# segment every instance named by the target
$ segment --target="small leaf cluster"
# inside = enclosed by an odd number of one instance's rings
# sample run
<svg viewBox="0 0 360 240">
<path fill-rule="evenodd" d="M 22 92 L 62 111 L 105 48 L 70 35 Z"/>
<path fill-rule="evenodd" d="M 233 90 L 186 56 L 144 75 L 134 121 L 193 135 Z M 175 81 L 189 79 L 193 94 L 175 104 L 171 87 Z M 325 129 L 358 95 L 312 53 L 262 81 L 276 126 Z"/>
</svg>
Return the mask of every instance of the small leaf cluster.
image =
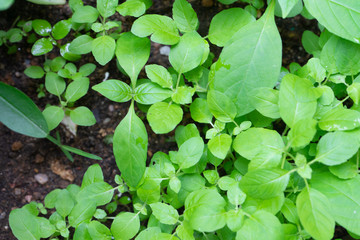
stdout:
<svg viewBox="0 0 360 240">
<path fill-rule="evenodd" d="M 58 97 L 60 106 L 55 106 L 49 105 L 44 109 L 43 114 L 47 122 L 50 131 L 56 128 L 64 118 L 66 115 L 70 117 L 71 121 L 77 125 L 84 126 L 90 126 L 96 123 L 93 113 L 87 107 L 83 106 L 73 107 L 74 103 L 88 92 L 90 82 L 88 76 L 95 70 L 96 66 L 91 63 L 83 64 L 78 70 L 74 63 L 67 63 L 64 58 L 59 56 L 51 60 L 46 60 L 43 67 L 33 65 L 27 68 L 24 72 L 28 77 L 35 79 L 42 79 L 45 75 L 45 90 Z"/>
</svg>

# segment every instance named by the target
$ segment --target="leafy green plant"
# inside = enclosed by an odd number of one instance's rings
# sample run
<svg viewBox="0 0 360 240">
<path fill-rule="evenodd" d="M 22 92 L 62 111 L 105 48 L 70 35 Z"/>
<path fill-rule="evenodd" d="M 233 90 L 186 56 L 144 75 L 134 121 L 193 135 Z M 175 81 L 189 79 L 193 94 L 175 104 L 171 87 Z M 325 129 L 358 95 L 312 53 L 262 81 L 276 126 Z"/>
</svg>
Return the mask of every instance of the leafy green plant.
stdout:
<svg viewBox="0 0 360 240">
<path fill-rule="evenodd" d="M 0 116 L 0 121 L 9 128 L 14 131 L 31 137 L 40 138 L 46 138 L 55 144 L 59 146 L 66 156 L 72 161 L 74 160 L 69 152 L 71 152 L 92 159 L 101 160 L 101 158 L 95 155 L 81 151 L 81 150 L 64 145 L 61 144 L 59 134 L 56 139 L 49 135 L 49 123 L 45 120 L 44 116 L 31 99 L 22 92 L 4 83 L 0 82 L 0 103 L 1 101 L 0 109 L 3 114 Z"/>
<path fill-rule="evenodd" d="M 267 9 L 258 20 L 251 9 L 234 8 L 223 10 L 212 19 L 207 37 L 203 37 L 197 32 L 199 21 L 190 3 L 185 0 L 174 1 L 172 18 L 156 14 L 144 14 L 151 1 L 130 0 L 118 5 L 114 0 L 105 5 L 99 0 L 96 8 L 72 1 L 75 19 L 85 19 L 76 28 L 98 30 L 100 34 L 95 39 L 84 33 L 70 44 L 69 50 L 79 48 L 78 55 L 92 52 L 99 64 L 107 64 L 115 54 L 120 68 L 129 78 L 129 83 L 114 78 L 94 85 L 93 89 L 116 103 L 131 101 L 129 111 L 116 128 L 113 139 L 113 147 L 116 163 L 122 175 L 115 178 L 116 188 L 105 183 L 100 167 L 96 165 L 90 167 L 84 176 L 82 186 L 69 185 L 67 189 L 55 190 L 47 195 L 44 205 L 33 203 L 11 212 L 10 225 L 18 239 L 32 239 L 63 237 L 77 239 L 243 239 L 332 239 L 336 225 L 343 227 L 354 237 L 360 236 L 360 196 L 357 190 L 359 182 L 360 114 L 360 67 L 359 63 L 360 49 L 357 23 L 359 9 L 358 3 L 339 0 L 335 3 L 327 0 L 313 1 L 269 1 Z M 306 51 L 314 56 L 303 66 L 293 63 L 287 68 L 281 66 L 282 56 L 282 42 L 274 20 L 275 16 L 290 17 L 300 13 L 309 18 L 314 17 L 322 24 L 320 36 L 308 31 L 304 32 L 302 42 Z M 178 151 L 156 152 L 147 166 L 148 137 L 144 122 L 136 115 L 135 104 L 147 111 L 147 119 L 152 130 L 159 135 L 174 130 Z M 105 26 L 113 24 L 105 20 L 116 12 L 136 17 L 130 32 L 111 37 Z M 171 46 L 169 57 L 170 69 L 154 64 L 146 65 L 150 54 L 151 41 Z M 58 71 L 51 70 L 51 63 L 49 73 L 76 81 L 83 76 L 61 66 Z M 202 126 L 202 133 L 194 123 L 178 127 L 185 111 L 190 112 L 191 118 Z M 210 43 L 223 48 L 217 59 L 210 51 Z M 38 211 L 46 215 L 46 208 L 56 210 L 48 219 L 38 216 Z M 264 1 L 244 1 L 260 9 Z M 336 21 L 336 11 L 343 13 L 344 22 Z M 42 77 L 44 70 L 38 68 L 32 74 Z M 143 67 L 148 79 L 138 79 Z M 98 41 L 104 48 L 94 50 Z M 117 189 L 122 197 L 113 195 Z M 119 204 L 128 210 L 117 209 Z M 227 4 L 236 2 L 221 0 Z M 35 221 L 34 227 L 27 226 Z"/>
<path fill-rule="evenodd" d="M 59 101 L 59 106 L 48 106 L 44 109 L 43 114 L 48 124 L 49 130 L 52 130 L 56 128 L 66 116 L 69 117 L 74 124 L 82 126 L 90 126 L 96 123 L 93 113 L 87 107 L 83 106 L 73 107 L 76 101 L 85 95 L 88 90 L 90 82 L 88 76 L 95 70 L 96 66 L 90 63 L 83 65 L 77 70 L 75 64 L 71 63 L 66 63 L 65 59 L 61 57 L 57 57 L 46 61 L 43 68 L 36 66 L 31 66 L 26 69 L 24 73 L 29 77 L 35 79 L 43 78 L 45 75 L 45 89 L 50 93 L 58 97 Z M 65 80 L 65 79 L 68 79 L 68 85 Z"/>
</svg>

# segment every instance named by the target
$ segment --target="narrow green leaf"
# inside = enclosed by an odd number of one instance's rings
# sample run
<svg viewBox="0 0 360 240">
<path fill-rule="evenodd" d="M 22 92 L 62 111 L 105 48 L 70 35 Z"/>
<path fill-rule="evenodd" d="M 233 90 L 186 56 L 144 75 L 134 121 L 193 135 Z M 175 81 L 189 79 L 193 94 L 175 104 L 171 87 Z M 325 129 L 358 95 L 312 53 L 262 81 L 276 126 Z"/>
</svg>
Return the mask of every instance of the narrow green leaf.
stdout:
<svg viewBox="0 0 360 240">
<path fill-rule="evenodd" d="M 160 102 L 170 97 L 172 93 L 173 92 L 168 89 L 164 89 L 155 83 L 148 82 L 150 83 L 145 83 L 140 85 L 135 88 L 133 97 L 136 102 L 147 105 L 153 104 L 157 102 Z"/>
</svg>

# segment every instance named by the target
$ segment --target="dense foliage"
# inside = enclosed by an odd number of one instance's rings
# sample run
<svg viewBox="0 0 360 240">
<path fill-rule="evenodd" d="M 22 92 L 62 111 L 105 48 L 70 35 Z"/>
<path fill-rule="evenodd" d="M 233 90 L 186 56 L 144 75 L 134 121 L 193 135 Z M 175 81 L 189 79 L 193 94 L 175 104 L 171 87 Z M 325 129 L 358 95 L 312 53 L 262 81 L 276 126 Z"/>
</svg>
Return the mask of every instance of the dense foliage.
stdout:
<svg viewBox="0 0 360 240">
<path fill-rule="evenodd" d="M 97 7 L 82 4 L 82 0 L 70 0 L 69 4 L 73 12 L 72 18 L 61 21 L 52 26 L 45 20 L 38 19 L 24 25 L 24 35 L 32 30 L 39 36 L 32 48 L 32 55 L 41 56 L 59 47 L 61 56 L 45 62 L 43 66 L 30 66 L 24 73 L 31 78 L 45 78 L 45 91 L 60 98 L 58 106 L 49 106 L 41 113 L 26 95 L 7 85 L 0 84 L 0 113 L 0 120 L 11 129 L 33 137 L 47 137 L 65 150 L 93 158 L 98 157 L 63 145 L 49 135 L 49 130 L 55 129 L 65 117 L 76 125 L 90 126 L 96 122 L 89 108 L 82 106 L 74 108 L 74 103 L 89 91 L 89 75 L 96 70 L 94 64 L 85 64 L 78 69 L 74 63 L 84 54 L 91 53 L 100 65 L 104 65 L 116 58 L 119 70 L 129 77 L 129 81 L 110 79 L 95 85 L 91 88 L 114 102 L 131 102 L 128 112 L 116 128 L 113 140 L 114 157 L 122 176 L 116 176 L 117 187 L 104 182 L 102 169 L 96 164 L 88 169 L 80 186 L 70 185 L 65 189 L 55 189 L 45 197 L 44 204 L 33 202 L 11 212 L 9 220 L 12 231 L 18 239 L 62 238 L 69 239 L 251 239 L 332 239 L 336 225 L 343 227 L 355 238 L 360 238 L 360 187 L 359 164 L 360 132 L 360 6 L 357 1 L 337 0 L 278 0 L 269 1 L 265 12 L 257 19 L 258 11 L 266 4 L 260 0 L 242 0 L 249 3 L 245 8 L 231 8 L 221 11 L 212 19 L 207 36 L 203 37 L 197 31 L 199 24 L 196 12 L 186 0 L 174 0 L 172 17 L 145 13 L 152 4 L 152 0 L 129 0 L 118 5 L 118 0 L 97 0 Z M 318 19 L 321 35 L 305 30 L 302 40 L 305 50 L 313 56 L 306 65 L 290 64 L 289 69 L 282 67 L 282 42 L 273 16 L 292 17 L 300 13 L 305 17 Z M 135 105 L 145 112 L 152 130 L 159 135 L 174 130 L 178 151 L 156 152 L 147 164 L 148 135 L 144 123 L 136 114 Z M 170 68 L 154 64 L 147 65 L 151 42 L 172 46 L 169 55 Z M 123 16 L 136 17 L 130 32 L 121 32 L 121 22 L 109 19 L 117 12 Z M 185 111 L 189 111 L 194 122 L 185 126 L 179 125 Z M 219 57 L 210 52 L 209 43 L 223 48 Z M 143 67 L 149 79 L 137 79 Z M 70 34 L 74 37 L 71 42 L 60 41 Z M 218 0 L 229 5 L 233 0 Z M 12 39 L 3 33 L 4 39 Z"/>
</svg>

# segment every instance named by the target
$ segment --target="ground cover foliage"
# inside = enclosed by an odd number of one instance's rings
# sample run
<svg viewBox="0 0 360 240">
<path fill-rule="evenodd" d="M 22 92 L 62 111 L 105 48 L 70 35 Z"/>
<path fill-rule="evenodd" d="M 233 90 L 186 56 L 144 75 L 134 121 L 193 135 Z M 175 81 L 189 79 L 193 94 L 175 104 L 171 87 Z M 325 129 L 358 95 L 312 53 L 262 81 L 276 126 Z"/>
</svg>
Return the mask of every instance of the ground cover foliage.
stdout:
<svg viewBox="0 0 360 240">
<path fill-rule="evenodd" d="M 116 187 L 105 182 L 101 168 L 97 163 L 89 167 L 80 186 L 72 184 L 66 188 L 53 190 L 45 198 L 44 203 L 33 202 L 11 212 L 9 222 L 14 235 L 19 239 L 185 239 L 332 239 L 336 225 L 343 227 L 353 238 L 359 238 L 360 232 L 359 154 L 360 140 L 360 26 L 360 5 L 356 1 L 334 0 L 251 1 L 243 8 L 231 8 L 221 11 L 212 19 L 207 36 L 201 36 L 197 31 L 200 22 L 190 3 L 185 0 L 174 0 L 172 17 L 145 13 L 152 5 L 152 0 L 129 0 L 120 4 L 115 0 L 98 0 L 95 7 L 73 0 L 69 4 L 73 12 L 72 18 L 58 22 L 54 26 L 42 19 L 19 23 L 17 30 L 0 33 L 0 41 L 12 51 L 11 44 L 21 40 L 24 35 L 33 45 L 32 54 L 39 57 L 58 47 L 61 57 L 47 59 L 43 66 L 30 66 L 24 73 L 31 78 L 45 80 L 44 87 L 47 93 L 58 97 L 59 105 L 47 106 L 42 113 L 29 98 L 16 88 L 0 83 L 0 121 L 13 130 L 34 137 L 47 138 L 59 146 L 71 160 L 70 152 L 95 159 L 100 157 L 61 144 L 59 140 L 48 135 L 65 118 L 73 124 L 87 126 L 95 124 L 93 113 L 86 106 L 74 107 L 75 102 L 93 90 L 116 102 L 130 102 L 128 113 L 117 126 L 113 139 L 114 156 L 121 174 L 115 177 Z M 314 56 L 303 66 L 293 62 L 288 69 L 281 66 L 282 56 L 282 42 L 274 19 L 275 15 L 285 18 L 297 15 L 318 19 L 321 35 L 305 30 L 302 40 L 305 50 Z M 88 76 L 97 68 L 91 62 L 78 68 L 74 63 L 84 54 L 92 54 L 100 66 L 116 60 L 119 70 L 128 76 L 128 80 L 108 79 L 90 88 Z M 135 106 L 144 112 L 153 132 L 163 134 L 174 130 L 178 151 L 156 152 L 147 163 L 148 135 L 143 120 L 136 115 Z M 154 64 L 147 64 L 150 54 L 151 42 L 172 46 L 169 55 L 170 68 Z M 122 32 L 121 23 L 110 18 L 116 14 L 136 17 L 130 32 Z M 186 110 L 197 124 L 179 125 Z M 210 44 L 223 48 L 217 57 L 210 50 Z M 148 79 L 139 79 L 139 74 L 144 67 Z M 73 32 L 73 38 L 65 44 L 62 40 Z M 234 0 L 220 0 L 225 4 L 232 4 Z"/>
</svg>

